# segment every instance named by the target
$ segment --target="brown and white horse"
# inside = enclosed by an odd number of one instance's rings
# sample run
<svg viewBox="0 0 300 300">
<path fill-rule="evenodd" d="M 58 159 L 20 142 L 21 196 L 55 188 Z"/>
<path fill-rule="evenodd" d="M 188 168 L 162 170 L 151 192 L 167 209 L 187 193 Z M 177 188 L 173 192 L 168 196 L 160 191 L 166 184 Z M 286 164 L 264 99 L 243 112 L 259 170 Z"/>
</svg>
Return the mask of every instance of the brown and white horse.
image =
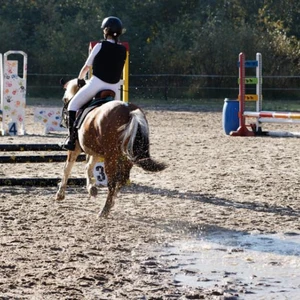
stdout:
<svg viewBox="0 0 300 300">
<path fill-rule="evenodd" d="M 86 174 L 86 184 L 88 192 L 91 196 L 97 196 L 97 190 L 93 178 L 93 171 L 95 164 L 100 158 L 104 159 L 105 171 L 107 178 L 107 182 L 108 192 L 106 202 L 103 209 L 99 214 L 101 216 L 107 216 L 114 204 L 114 200 L 120 188 L 126 184 L 129 179 L 131 169 L 134 164 L 147 171 L 156 172 L 164 170 L 167 165 L 157 162 L 151 158 L 149 150 L 149 127 L 144 112 L 137 106 L 133 104 L 127 104 L 118 100 L 112 100 L 89 112 L 78 131 L 78 139 L 76 143 L 76 147 L 74 151 L 68 151 L 67 160 L 64 167 L 62 180 L 56 195 L 56 200 L 63 200 L 65 197 L 65 193 L 67 182 L 73 166 L 80 153 L 83 152 L 87 155 Z M 73 79 L 64 85 L 66 89 L 63 100 L 66 104 L 73 97 L 78 90 L 77 85 L 77 80 Z"/>
</svg>

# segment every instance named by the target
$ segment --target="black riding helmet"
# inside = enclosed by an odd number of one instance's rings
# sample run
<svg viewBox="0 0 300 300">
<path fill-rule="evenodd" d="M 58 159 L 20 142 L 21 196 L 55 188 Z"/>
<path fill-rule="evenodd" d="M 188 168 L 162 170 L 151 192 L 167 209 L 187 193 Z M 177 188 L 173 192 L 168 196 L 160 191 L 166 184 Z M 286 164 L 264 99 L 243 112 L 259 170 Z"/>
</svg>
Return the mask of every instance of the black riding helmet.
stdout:
<svg viewBox="0 0 300 300">
<path fill-rule="evenodd" d="M 107 29 L 107 35 L 110 35 L 114 37 L 118 37 L 122 34 L 123 30 L 123 26 L 121 21 L 119 18 L 112 16 L 111 16 L 104 19 L 101 26 L 102 29 Z"/>
</svg>

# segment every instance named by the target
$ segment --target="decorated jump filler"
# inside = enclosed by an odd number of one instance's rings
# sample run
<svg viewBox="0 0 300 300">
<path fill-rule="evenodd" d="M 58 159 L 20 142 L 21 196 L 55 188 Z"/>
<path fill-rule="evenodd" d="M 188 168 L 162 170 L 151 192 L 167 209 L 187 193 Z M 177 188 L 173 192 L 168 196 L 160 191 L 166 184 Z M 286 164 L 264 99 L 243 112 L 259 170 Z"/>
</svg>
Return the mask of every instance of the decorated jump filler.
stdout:
<svg viewBox="0 0 300 300">
<path fill-rule="evenodd" d="M 44 127 L 44 134 L 49 134 L 47 133 L 53 132 L 66 131 L 66 128 L 60 126 L 61 121 L 62 109 L 63 108 L 57 107 L 36 107 L 34 110 L 34 122 L 39 123 L 41 123 Z"/>
<path fill-rule="evenodd" d="M 0 67 L 1 89 L 1 101 L 0 122 L 1 126 L 0 130 L 2 135 L 6 134 L 15 135 L 25 135 L 25 117 L 26 95 L 27 71 L 27 54 L 22 51 L 9 51 L 0 56 Z M 23 74 L 19 74 L 19 69 L 18 60 L 9 60 L 7 56 L 12 55 L 21 55 L 23 58 Z"/>
<path fill-rule="evenodd" d="M 262 57 L 260 53 L 256 53 L 256 60 L 245 60 L 245 54 L 240 52 L 238 65 L 239 67 L 239 77 L 238 81 L 239 85 L 239 91 L 238 100 L 231 100 L 225 99 L 225 103 L 223 109 L 223 126 L 225 133 L 234 136 L 257 136 L 261 135 L 280 136 L 300 136 L 300 133 L 291 133 L 276 131 L 278 132 L 270 131 L 262 131 L 262 123 L 300 123 L 300 113 L 292 112 L 286 112 L 264 111 L 262 109 Z M 245 111 L 245 101 L 256 101 L 256 111 Z M 245 85 L 251 85 L 256 84 L 256 94 L 245 94 Z M 245 68 L 256 68 L 256 77 L 245 77 Z M 246 118 L 255 118 L 257 122 L 248 124 L 246 122 Z"/>
<path fill-rule="evenodd" d="M 25 127 L 25 112 L 26 104 L 27 82 L 27 54 L 22 51 L 14 51 L 12 50 L 5 53 L 4 56 L 0 53 L 0 72 L 1 92 L 0 127 L 1 135 L 22 135 L 26 134 Z M 39 107 L 34 110 L 34 122 L 40 122 L 45 125 L 45 133 L 52 131 L 59 131 L 63 129 L 60 126 L 61 112 L 61 108 L 52 108 L 48 107 L 44 108 Z M 19 60 L 10 60 L 8 55 L 21 55 L 23 59 L 23 73 L 19 74 Z"/>
</svg>

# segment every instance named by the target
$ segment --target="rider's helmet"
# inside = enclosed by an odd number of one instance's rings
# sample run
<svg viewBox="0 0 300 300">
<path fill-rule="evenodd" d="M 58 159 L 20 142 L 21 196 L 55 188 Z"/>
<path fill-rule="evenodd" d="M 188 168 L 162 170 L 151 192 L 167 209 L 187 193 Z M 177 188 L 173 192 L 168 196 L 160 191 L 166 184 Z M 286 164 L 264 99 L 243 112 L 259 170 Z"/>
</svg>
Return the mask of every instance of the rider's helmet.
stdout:
<svg viewBox="0 0 300 300">
<path fill-rule="evenodd" d="M 112 16 L 111 16 L 104 19 L 101 26 L 102 29 L 106 29 L 106 35 L 108 35 L 112 36 L 116 38 L 120 36 L 122 34 L 123 30 L 123 26 L 121 21 L 119 18 Z"/>
</svg>

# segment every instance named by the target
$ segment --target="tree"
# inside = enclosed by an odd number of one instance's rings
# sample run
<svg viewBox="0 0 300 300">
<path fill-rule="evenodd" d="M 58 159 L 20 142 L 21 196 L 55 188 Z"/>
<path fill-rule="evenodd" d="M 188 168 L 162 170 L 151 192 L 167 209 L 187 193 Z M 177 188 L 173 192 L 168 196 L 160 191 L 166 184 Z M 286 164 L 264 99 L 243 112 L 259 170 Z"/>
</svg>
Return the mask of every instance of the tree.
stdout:
<svg viewBox="0 0 300 300">
<path fill-rule="evenodd" d="M 248 58 L 255 57 L 255 52 L 261 52 L 264 58 L 264 74 L 298 74 L 300 63 L 300 47 L 299 43 L 300 31 L 300 2 L 289 0 L 283 2 L 272 0 L 154 0 L 131 0 L 127 1 L 117 0 L 63 0 L 16 0 L 8 2 L 2 1 L 0 5 L 0 36 L 1 40 L 0 51 L 2 53 L 12 49 L 25 51 L 29 58 L 28 73 L 47 74 L 69 73 L 73 75 L 78 73 L 88 54 L 89 41 L 102 39 L 101 23 L 104 17 L 111 15 L 119 16 L 127 30 L 120 40 L 130 42 L 130 74 L 137 74 L 210 74 L 221 75 L 213 81 L 215 85 L 229 85 L 229 79 L 220 78 L 222 74 L 237 74 L 236 63 L 238 54 L 243 50 Z M 209 86 L 212 79 L 201 79 L 196 85 Z M 178 76 L 174 85 L 185 84 L 184 79 Z"/>
</svg>

